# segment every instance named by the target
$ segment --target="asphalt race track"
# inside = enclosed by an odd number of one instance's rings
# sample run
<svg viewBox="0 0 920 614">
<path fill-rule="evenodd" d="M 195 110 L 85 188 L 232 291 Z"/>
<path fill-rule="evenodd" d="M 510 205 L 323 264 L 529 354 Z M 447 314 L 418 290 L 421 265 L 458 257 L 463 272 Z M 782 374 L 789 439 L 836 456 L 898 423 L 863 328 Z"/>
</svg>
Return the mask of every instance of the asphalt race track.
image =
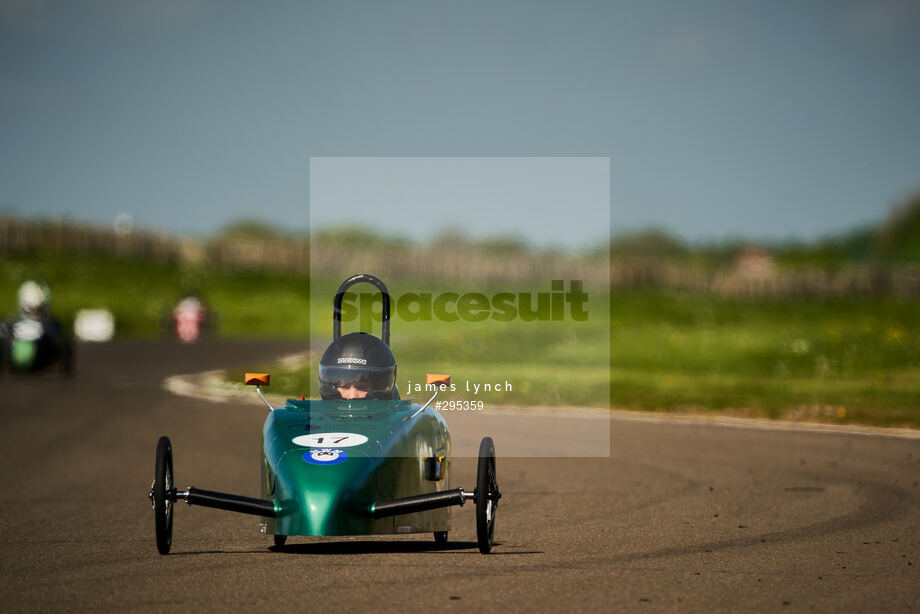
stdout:
<svg viewBox="0 0 920 614">
<path fill-rule="evenodd" d="M 502 493 L 493 555 L 482 556 L 475 546 L 475 515 L 470 505 L 454 511 L 449 545 L 437 548 L 429 535 L 376 538 L 291 538 L 283 552 L 270 549 L 271 539 L 258 533 L 258 518 L 180 504 L 176 512 L 172 555 L 162 557 L 156 552 L 152 512 L 146 496 L 152 479 L 157 436 L 168 433 L 173 442 L 177 483 L 258 497 L 260 429 L 265 409 L 250 403 L 215 403 L 172 395 L 160 385 L 166 376 L 223 367 L 256 365 L 303 346 L 293 343 L 217 342 L 196 346 L 146 341 L 81 347 L 72 381 L 51 373 L 32 378 L 3 376 L 0 382 L 0 441 L 2 526 L 0 596 L 3 611 L 218 609 L 290 611 L 705 611 L 902 611 L 920 609 L 920 439 L 841 433 L 732 428 L 696 423 L 664 423 L 614 419 L 610 424 L 612 449 L 610 458 L 502 459 L 502 445 L 518 436 L 513 432 L 494 432 Z M 454 465 L 455 483 L 472 485 L 476 461 L 458 458 Z"/>
</svg>

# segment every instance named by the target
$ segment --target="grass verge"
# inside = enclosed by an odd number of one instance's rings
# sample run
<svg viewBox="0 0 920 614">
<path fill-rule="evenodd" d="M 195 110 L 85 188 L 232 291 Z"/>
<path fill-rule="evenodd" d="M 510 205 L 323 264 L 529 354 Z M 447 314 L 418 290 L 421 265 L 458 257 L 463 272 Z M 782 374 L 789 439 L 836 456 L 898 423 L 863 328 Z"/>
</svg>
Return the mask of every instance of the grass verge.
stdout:
<svg viewBox="0 0 920 614">
<path fill-rule="evenodd" d="M 641 410 L 715 412 L 750 416 L 920 427 L 920 307 L 916 300 L 873 297 L 750 300 L 664 291 L 616 291 L 610 304 L 607 296 L 591 296 L 589 322 L 494 322 L 394 321 L 392 345 L 399 362 L 398 383 L 405 392 L 409 381 L 421 382 L 426 372 L 451 372 L 459 390 L 446 398 L 483 400 L 488 405 L 613 406 Z M 311 311 L 311 288 L 306 276 L 239 272 L 91 256 L 72 257 L 32 254 L 5 257 L 0 268 L 0 311 L 14 312 L 17 286 L 29 276 L 47 280 L 54 289 L 54 311 L 67 323 L 81 307 L 106 307 L 115 313 L 119 337 L 160 335 L 160 319 L 177 301 L 183 287 L 198 287 L 219 315 L 221 337 L 312 338 L 314 347 L 323 347 L 330 338 L 331 297 L 339 280 L 314 280 L 312 291 L 316 308 Z M 261 367 L 274 373 L 272 391 L 298 397 L 302 393 L 315 396 L 315 365 L 292 370 L 270 365 L 244 365 L 250 369 Z M 507 382 L 512 391 L 473 395 L 464 385 Z M 432 285 L 432 291 L 483 292 L 488 295 L 496 288 L 459 288 L 444 283 Z M 415 288 L 410 280 L 388 280 L 395 297 Z M 243 370 L 228 377 L 237 382 Z"/>
</svg>

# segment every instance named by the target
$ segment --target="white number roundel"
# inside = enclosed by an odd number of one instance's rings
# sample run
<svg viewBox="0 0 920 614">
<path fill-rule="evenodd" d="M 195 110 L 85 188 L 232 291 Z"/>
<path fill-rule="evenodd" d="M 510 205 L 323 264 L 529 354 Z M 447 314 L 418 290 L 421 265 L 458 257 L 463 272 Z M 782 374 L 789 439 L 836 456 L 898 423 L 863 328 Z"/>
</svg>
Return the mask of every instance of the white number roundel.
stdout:
<svg viewBox="0 0 920 614">
<path fill-rule="evenodd" d="M 295 437 L 291 440 L 295 445 L 307 447 L 338 448 L 349 447 L 361 445 L 367 442 L 368 438 L 364 435 L 352 433 L 314 433 Z"/>
</svg>

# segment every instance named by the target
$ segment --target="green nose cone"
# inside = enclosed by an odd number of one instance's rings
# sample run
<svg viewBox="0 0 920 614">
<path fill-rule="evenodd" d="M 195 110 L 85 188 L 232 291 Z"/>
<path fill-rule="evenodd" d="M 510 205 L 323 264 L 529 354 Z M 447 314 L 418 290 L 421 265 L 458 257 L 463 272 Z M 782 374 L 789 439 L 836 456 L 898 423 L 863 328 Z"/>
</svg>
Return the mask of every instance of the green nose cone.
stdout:
<svg viewBox="0 0 920 614">
<path fill-rule="evenodd" d="M 304 451 L 292 450 L 286 454 L 279 468 L 277 479 L 277 490 L 282 502 L 282 513 L 276 521 L 276 532 L 280 534 L 325 536 L 363 534 L 373 533 L 373 519 L 368 511 L 369 505 L 376 499 L 375 460 L 356 453 L 351 455 L 343 462 L 326 465 L 313 464 L 303 460 Z"/>
</svg>

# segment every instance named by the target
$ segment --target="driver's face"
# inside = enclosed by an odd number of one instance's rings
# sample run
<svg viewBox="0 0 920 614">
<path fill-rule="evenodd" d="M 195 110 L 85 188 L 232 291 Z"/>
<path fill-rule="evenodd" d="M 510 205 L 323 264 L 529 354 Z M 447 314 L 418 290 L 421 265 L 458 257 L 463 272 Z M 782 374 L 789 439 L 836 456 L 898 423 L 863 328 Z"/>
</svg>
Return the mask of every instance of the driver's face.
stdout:
<svg viewBox="0 0 920 614">
<path fill-rule="evenodd" d="M 342 399 L 359 399 L 366 398 L 368 391 L 357 387 L 353 384 L 343 385 L 336 388 Z"/>
</svg>

